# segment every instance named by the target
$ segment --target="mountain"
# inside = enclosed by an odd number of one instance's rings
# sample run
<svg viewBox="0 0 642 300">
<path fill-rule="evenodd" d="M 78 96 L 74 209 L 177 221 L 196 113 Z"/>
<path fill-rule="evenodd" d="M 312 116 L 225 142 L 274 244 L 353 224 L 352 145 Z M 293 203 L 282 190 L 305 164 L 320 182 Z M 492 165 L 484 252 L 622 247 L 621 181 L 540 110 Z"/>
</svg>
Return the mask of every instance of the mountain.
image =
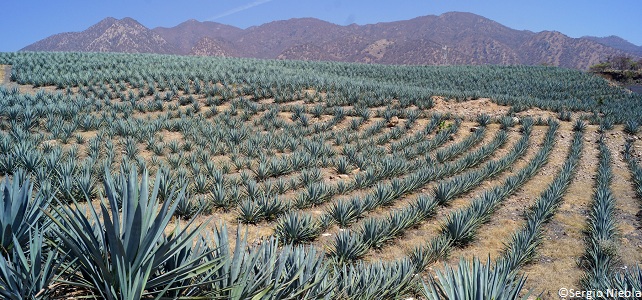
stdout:
<svg viewBox="0 0 642 300">
<path fill-rule="evenodd" d="M 236 27 L 213 22 L 200 22 L 192 19 L 182 23 L 174 27 L 170 28 L 158 27 L 151 30 L 170 44 L 175 46 L 178 51 L 176 54 L 189 54 L 195 46 L 203 47 L 203 43 L 211 41 L 216 41 L 221 44 L 227 43 L 242 33 L 242 29 Z"/>
<path fill-rule="evenodd" d="M 185 54 L 200 56 L 234 56 L 234 51 L 227 47 L 226 43 L 219 40 L 207 37 L 204 37 L 196 42 L 196 44 Z"/>
<path fill-rule="evenodd" d="M 642 56 L 642 46 L 638 46 L 625 40 L 620 37 L 616 36 L 600 37 L 589 36 L 585 36 L 584 39 L 588 39 L 609 47 L 621 50 L 635 55 Z"/>
<path fill-rule="evenodd" d="M 107 18 L 81 32 L 65 33 L 55 35 L 44 39 L 26 47 L 21 50 L 28 51 L 69 51 L 92 52 L 116 52 L 139 53 L 157 53 L 168 54 L 176 52 L 176 47 L 168 42 L 160 36 L 131 18 L 126 18 L 119 20 L 112 18 Z"/>
<path fill-rule="evenodd" d="M 621 55 L 642 56 L 642 49 L 618 37 L 598 38 L 593 37 L 571 38 L 559 32 L 552 31 L 536 32 L 515 30 L 483 17 L 470 13 L 452 12 L 436 16 L 423 16 L 408 20 L 373 24 L 343 26 L 312 18 L 304 18 L 276 21 L 244 29 L 218 23 L 189 20 L 171 28 L 158 27 L 150 30 L 129 17 L 121 20 L 108 18 L 82 32 L 57 34 L 25 47 L 22 51 L 85 51 L 108 52 L 146 52 L 170 54 L 246 57 L 275 59 L 325 60 L 352 62 L 392 64 L 526 64 L 530 65 L 545 64 L 581 69 L 585 69 L 611 56 Z"/>
</svg>

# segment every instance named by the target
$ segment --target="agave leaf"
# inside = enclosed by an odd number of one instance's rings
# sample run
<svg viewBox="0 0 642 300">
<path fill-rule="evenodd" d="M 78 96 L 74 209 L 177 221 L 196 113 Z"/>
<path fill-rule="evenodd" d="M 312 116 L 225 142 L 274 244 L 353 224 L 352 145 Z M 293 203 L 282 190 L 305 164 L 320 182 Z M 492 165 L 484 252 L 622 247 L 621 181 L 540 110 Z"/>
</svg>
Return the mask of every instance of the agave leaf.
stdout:
<svg viewBox="0 0 642 300">
<path fill-rule="evenodd" d="M 215 250 L 209 251 L 169 270 L 163 270 L 163 264 L 170 258 L 187 247 L 191 247 L 191 242 L 199 233 L 202 226 L 193 230 L 189 229 L 193 221 L 188 223 L 186 227 L 165 238 L 164 230 L 169 222 L 176 204 L 170 206 L 170 201 L 165 201 L 162 208 L 158 211 L 158 183 L 149 197 L 147 171 L 143 172 L 143 178 L 138 186 L 136 169 L 132 169 L 120 196 L 113 188 L 113 180 L 107 171 L 105 178 L 105 189 L 111 210 L 111 216 L 104 200 L 100 202 L 101 218 L 93 207 L 89 204 L 90 218 L 80 212 L 79 205 L 75 202 L 76 209 L 63 207 L 54 209 L 61 218 L 57 220 L 51 213 L 47 213 L 60 228 L 58 234 L 61 239 L 63 249 L 68 249 L 85 279 L 69 283 L 77 286 L 90 287 L 90 290 L 107 299 L 135 299 L 148 295 L 161 296 L 171 288 L 176 289 L 181 287 L 169 287 L 176 282 L 183 282 L 189 286 L 189 280 L 219 266 L 220 260 L 205 260 L 206 255 Z M 120 198 L 122 213 L 116 208 Z M 185 186 L 177 196 L 184 196 Z"/>
</svg>

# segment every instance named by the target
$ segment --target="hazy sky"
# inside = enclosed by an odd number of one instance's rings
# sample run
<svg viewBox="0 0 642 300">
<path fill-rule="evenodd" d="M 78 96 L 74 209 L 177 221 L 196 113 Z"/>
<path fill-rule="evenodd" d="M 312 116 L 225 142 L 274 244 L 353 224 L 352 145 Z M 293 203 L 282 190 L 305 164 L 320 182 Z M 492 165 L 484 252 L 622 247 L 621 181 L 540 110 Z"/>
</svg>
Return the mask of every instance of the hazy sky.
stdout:
<svg viewBox="0 0 642 300">
<path fill-rule="evenodd" d="M 342 25 L 353 23 L 362 24 L 403 20 L 425 15 L 436 15 L 451 11 L 471 12 L 488 18 L 515 29 L 536 31 L 555 30 L 573 37 L 588 35 L 599 36 L 618 35 L 637 45 L 642 45 L 642 0 L 547 0 L 531 1 L 499 0 L 401 0 L 397 1 L 333 0 L 245 0 L 237 1 L 205 0 L 132 0 L 89 0 L 38 1 L 30 0 L 2 0 L 2 15 L 0 19 L 0 51 L 16 51 L 34 42 L 56 33 L 75 31 L 81 31 L 107 17 L 132 17 L 148 27 L 172 27 L 186 20 L 214 21 L 243 28 L 283 19 L 306 17 L 313 17 Z"/>
</svg>

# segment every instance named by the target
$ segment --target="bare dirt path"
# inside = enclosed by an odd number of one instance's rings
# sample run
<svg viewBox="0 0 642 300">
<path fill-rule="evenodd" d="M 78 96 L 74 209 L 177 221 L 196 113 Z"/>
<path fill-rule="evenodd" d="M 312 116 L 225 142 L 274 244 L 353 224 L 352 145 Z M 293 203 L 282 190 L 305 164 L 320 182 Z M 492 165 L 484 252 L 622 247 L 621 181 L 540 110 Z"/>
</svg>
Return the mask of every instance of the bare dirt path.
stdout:
<svg viewBox="0 0 642 300">
<path fill-rule="evenodd" d="M 638 264 L 642 263 L 642 225 L 639 219 L 641 202 L 637 198 L 632 182 L 632 177 L 626 161 L 623 155 L 623 151 L 627 136 L 621 130 L 617 130 L 606 135 L 606 142 L 610 149 L 612 154 L 612 165 L 613 177 L 611 186 L 616 202 L 616 209 L 615 216 L 619 234 L 618 254 L 621 261 L 621 268 L 633 267 Z"/>
<path fill-rule="evenodd" d="M 10 81 L 10 73 L 11 75 L 10 66 L 8 65 L 0 65 L 0 84 L 3 85 L 8 84 Z"/>
<path fill-rule="evenodd" d="M 504 179 L 512 174 L 514 170 L 519 170 L 533 157 L 539 148 L 539 143 L 541 143 L 546 129 L 538 126 L 533 131 L 530 142 L 532 146 L 530 147 L 522 158 L 518 159 L 512 167 L 496 177 L 482 183 L 476 188 L 463 195 L 453 199 L 451 204 L 446 207 L 439 207 L 436 212 L 434 217 L 427 220 L 415 228 L 410 229 L 400 238 L 392 244 L 388 245 L 380 250 L 370 252 L 365 260 L 373 261 L 384 260 L 393 260 L 409 253 L 418 245 L 422 245 L 432 237 L 438 235 L 444 218 L 454 211 L 470 204 L 470 200 L 480 194 L 486 189 L 502 182 Z M 513 146 L 506 146 L 501 150 L 507 152 Z M 442 266 L 444 262 L 438 262 L 435 266 Z M 486 257 L 486 252 L 481 256 Z M 501 157 L 500 154 L 494 158 Z M 426 191 L 430 191 L 429 187 Z"/>
<path fill-rule="evenodd" d="M 542 167 L 532 179 L 528 181 L 514 194 L 505 200 L 493 215 L 489 222 L 481 227 L 475 241 L 467 247 L 454 249 L 449 257 L 448 264 L 457 264 L 461 257 L 470 258 L 475 256 L 485 260 L 489 255 L 492 260 L 496 260 L 505 247 L 504 244 L 509 242 L 513 233 L 520 229 L 525 223 L 524 215 L 529 207 L 533 205 L 538 197 L 548 186 L 559 172 L 566 158 L 573 135 L 568 133 L 571 125 L 563 122 L 558 134 L 556 143 L 547 163 Z M 522 169 L 517 163 L 510 174 L 506 174 L 506 178 Z M 538 150 L 540 147 L 532 147 Z"/>
<path fill-rule="evenodd" d="M 531 263 L 521 268 L 528 277 L 526 288 L 537 294 L 544 291 L 543 299 L 557 299 L 557 293 L 560 288 L 579 288 L 579 281 L 584 272 L 577 264 L 580 257 L 584 254 L 585 248 L 584 240 L 585 236 L 583 231 L 586 227 L 586 223 L 592 198 L 597 166 L 598 147 L 596 143 L 598 136 L 595 126 L 589 126 L 584 136 L 584 147 L 574 180 L 570 184 L 558 211 L 548 224 L 544 225 L 543 242 L 536 252 L 536 256 Z M 563 134 L 572 135 L 568 132 Z"/>
</svg>

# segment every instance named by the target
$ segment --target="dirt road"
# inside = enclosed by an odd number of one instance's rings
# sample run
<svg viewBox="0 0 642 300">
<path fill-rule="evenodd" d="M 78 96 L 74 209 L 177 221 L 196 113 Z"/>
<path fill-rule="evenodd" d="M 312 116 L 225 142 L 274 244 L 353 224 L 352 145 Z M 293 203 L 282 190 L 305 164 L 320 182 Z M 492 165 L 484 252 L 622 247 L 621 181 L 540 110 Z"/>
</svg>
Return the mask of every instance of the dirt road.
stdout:
<svg viewBox="0 0 642 300">
<path fill-rule="evenodd" d="M 10 66 L 8 65 L 0 65 L 0 84 L 5 84 L 9 83 L 10 79 Z"/>
</svg>

